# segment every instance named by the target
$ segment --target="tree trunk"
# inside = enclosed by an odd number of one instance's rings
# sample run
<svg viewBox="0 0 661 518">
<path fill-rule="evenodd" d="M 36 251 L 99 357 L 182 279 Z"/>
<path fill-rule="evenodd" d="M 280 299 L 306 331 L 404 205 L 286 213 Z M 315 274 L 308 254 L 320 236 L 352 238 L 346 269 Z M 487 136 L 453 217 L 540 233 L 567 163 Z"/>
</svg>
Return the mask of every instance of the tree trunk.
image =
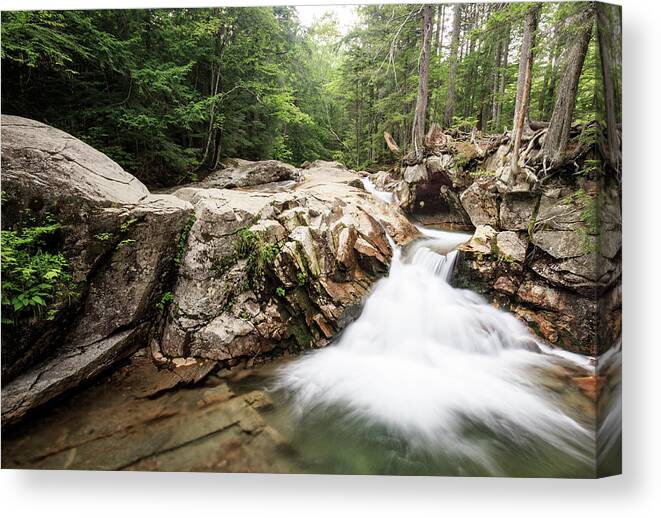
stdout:
<svg viewBox="0 0 661 518">
<path fill-rule="evenodd" d="M 503 41 L 499 38 L 496 43 L 495 54 L 495 60 L 493 72 L 493 82 L 491 115 L 492 129 L 496 129 L 497 124 L 498 104 L 499 82 L 500 75 L 503 73 L 500 69 L 503 56 Z"/>
<path fill-rule="evenodd" d="M 507 78 L 508 56 L 511 37 L 510 32 L 512 27 L 508 24 L 505 30 L 505 36 L 503 42 L 501 69 L 499 86 L 497 108 L 495 120 L 495 128 L 499 129 L 501 124 L 501 120 L 503 100 L 505 93 L 505 89 L 507 85 Z"/>
<path fill-rule="evenodd" d="M 533 53 L 535 34 L 537 28 L 538 16 L 540 7 L 537 5 L 530 8 L 526 14 L 524 24 L 524 31 L 519 68 L 519 75 L 517 85 L 517 90 L 515 114 L 513 130 L 513 148 L 511 162 L 511 181 L 515 183 L 519 172 L 518 163 L 521 140 L 523 134 L 529 127 L 529 122 L 528 117 L 531 83 L 532 83 Z"/>
<path fill-rule="evenodd" d="M 514 130 L 521 128 L 525 131 L 529 130 L 529 96 L 525 99 L 524 92 L 530 93 L 530 84 L 532 80 L 532 70 L 534 57 L 533 52 L 537 27 L 540 6 L 536 5 L 529 9 L 525 16 L 524 25 L 524 31 L 520 55 L 514 118 L 513 126 Z M 522 119 L 523 123 L 519 123 Z"/>
<path fill-rule="evenodd" d="M 557 90 L 556 100 L 548 131 L 545 137 L 543 149 L 544 155 L 550 159 L 553 164 L 560 163 L 564 157 L 568 141 L 577 94 L 579 80 L 591 37 L 594 18 L 594 4 L 590 4 L 576 16 L 575 27 L 573 34 L 573 40 L 567 50 L 564 69 Z"/>
<path fill-rule="evenodd" d="M 617 133 L 617 124 L 615 108 L 615 91 L 612 68 L 612 56 L 610 40 L 609 36 L 610 32 L 610 22 L 607 10 L 609 6 L 599 3 L 596 7 L 599 50 L 603 83 L 607 132 L 608 148 L 608 159 L 616 168 L 619 163 L 619 145 Z"/>
<path fill-rule="evenodd" d="M 436 26 L 435 37 L 434 51 L 436 55 L 440 54 L 441 37 L 443 29 L 443 16 L 444 6 L 445 5 L 441 4 L 437 6 Z"/>
<path fill-rule="evenodd" d="M 419 77 L 418 90 L 414 118 L 412 126 L 412 146 L 414 157 L 418 160 L 422 158 L 428 97 L 428 78 L 431 46 L 432 16 L 432 6 L 429 4 L 425 4 L 422 9 L 422 36 L 421 51 L 419 61 Z"/>
<path fill-rule="evenodd" d="M 459 41 L 463 4 L 454 4 L 453 24 L 449 59 L 448 86 L 443 122 L 445 128 L 451 126 L 455 110 L 456 100 L 457 54 L 459 45 Z"/>
</svg>

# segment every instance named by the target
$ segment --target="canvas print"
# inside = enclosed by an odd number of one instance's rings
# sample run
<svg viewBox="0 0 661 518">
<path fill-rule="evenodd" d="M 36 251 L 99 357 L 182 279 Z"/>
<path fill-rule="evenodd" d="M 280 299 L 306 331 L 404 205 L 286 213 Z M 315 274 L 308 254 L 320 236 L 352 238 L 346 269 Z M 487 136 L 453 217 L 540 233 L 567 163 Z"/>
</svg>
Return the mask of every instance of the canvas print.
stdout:
<svg viewBox="0 0 661 518">
<path fill-rule="evenodd" d="M 37 469 L 594 478 L 621 473 L 621 7 L 599 2 L 517 2 L 230 7 L 3 11 L 2 15 L 2 468 Z"/>
</svg>

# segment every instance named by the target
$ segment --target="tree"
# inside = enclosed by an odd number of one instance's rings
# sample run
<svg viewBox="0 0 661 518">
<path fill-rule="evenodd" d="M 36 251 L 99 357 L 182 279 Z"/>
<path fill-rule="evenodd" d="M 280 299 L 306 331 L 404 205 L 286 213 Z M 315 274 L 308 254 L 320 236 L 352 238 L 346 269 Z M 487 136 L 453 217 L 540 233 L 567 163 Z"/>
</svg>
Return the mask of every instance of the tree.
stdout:
<svg viewBox="0 0 661 518">
<path fill-rule="evenodd" d="M 524 23 L 524 32 L 521 50 L 515 109 L 514 123 L 512 132 L 513 148 L 511 162 L 511 181 L 515 181 L 519 173 L 518 163 L 520 146 L 523 133 L 529 129 L 529 119 L 528 114 L 529 108 L 530 92 L 532 81 L 533 57 L 534 57 L 533 50 L 535 42 L 535 34 L 537 29 L 539 9 L 539 5 L 535 5 L 527 10 Z"/>
<path fill-rule="evenodd" d="M 612 69 L 613 54 L 611 50 L 611 43 L 609 35 L 611 32 L 611 25 L 609 13 L 610 6 L 599 3 L 596 5 L 597 27 L 602 78 L 604 95 L 605 115 L 608 145 L 608 158 L 613 165 L 617 168 L 620 160 L 619 145 L 617 133 L 617 123 L 615 101 L 615 88 L 614 73 Z"/>
<path fill-rule="evenodd" d="M 449 60 L 448 83 L 443 123 L 446 128 L 452 125 L 454 113 L 456 105 L 456 90 L 458 53 L 463 4 L 455 4 L 454 7 L 453 21 Z"/>
<path fill-rule="evenodd" d="M 594 4 L 590 2 L 587 6 L 581 5 L 578 12 L 574 16 L 570 25 L 572 32 L 568 47 L 565 53 L 565 63 L 560 81 L 557 88 L 556 99 L 548 130 L 544 140 L 543 149 L 544 155 L 554 164 L 560 163 L 564 157 L 569 138 L 573 114 L 576 102 L 578 85 L 591 36 L 594 19 Z"/>
<path fill-rule="evenodd" d="M 419 71 L 418 90 L 412 130 L 412 146 L 415 159 L 421 159 L 423 152 L 423 144 L 425 132 L 425 126 L 428 98 L 428 79 L 431 47 L 432 15 L 432 6 L 426 3 L 422 8 L 422 38 L 419 62 Z"/>
</svg>

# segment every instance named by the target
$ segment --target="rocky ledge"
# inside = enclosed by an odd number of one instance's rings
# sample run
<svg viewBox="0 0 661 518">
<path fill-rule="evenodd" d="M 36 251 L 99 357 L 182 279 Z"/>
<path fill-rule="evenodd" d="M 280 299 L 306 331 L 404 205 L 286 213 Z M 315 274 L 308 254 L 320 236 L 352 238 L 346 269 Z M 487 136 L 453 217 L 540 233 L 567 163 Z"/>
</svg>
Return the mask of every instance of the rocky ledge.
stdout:
<svg viewBox="0 0 661 518">
<path fill-rule="evenodd" d="M 326 345 L 331 338 L 356 316 L 372 283 L 387 272 L 392 253 L 388 233 L 398 245 L 404 245 L 419 234 L 398 209 L 365 192 L 357 174 L 336 163 L 317 161 L 300 171 L 301 181 L 289 192 L 276 192 L 208 189 L 193 185 L 177 190 L 174 195 L 192 204 L 196 217 L 168 305 L 160 340 L 154 340 L 156 356 L 209 358 L 223 362 L 269 354 L 273 351 L 294 351 Z"/>
</svg>

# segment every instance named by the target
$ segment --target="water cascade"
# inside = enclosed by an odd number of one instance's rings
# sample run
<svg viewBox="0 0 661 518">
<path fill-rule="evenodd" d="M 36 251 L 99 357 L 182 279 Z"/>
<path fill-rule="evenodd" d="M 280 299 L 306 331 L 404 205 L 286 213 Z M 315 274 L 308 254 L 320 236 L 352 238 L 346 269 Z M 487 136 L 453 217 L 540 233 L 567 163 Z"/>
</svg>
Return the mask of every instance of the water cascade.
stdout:
<svg viewBox="0 0 661 518">
<path fill-rule="evenodd" d="M 518 474 L 507 466 L 511 456 L 536 458 L 539 463 L 567 463 L 569 476 L 587 467 L 594 450 L 594 432 L 567 401 L 567 393 L 556 387 L 569 373 L 589 369 L 590 359 L 548 347 L 539 341 L 513 316 L 494 307 L 473 291 L 454 288 L 449 283 L 457 246 L 471 236 L 420 228 L 424 237 L 403 250 L 394 248 L 389 276 L 379 281 L 366 301 L 361 315 L 330 347 L 310 353 L 280 370 L 276 387 L 289 396 L 292 408 L 299 421 L 333 419 L 327 426 L 343 426 L 347 429 L 378 429 L 377 436 L 396 442 L 407 460 L 438 457 L 434 462 L 462 466 L 455 474 Z"/>
</svg>

